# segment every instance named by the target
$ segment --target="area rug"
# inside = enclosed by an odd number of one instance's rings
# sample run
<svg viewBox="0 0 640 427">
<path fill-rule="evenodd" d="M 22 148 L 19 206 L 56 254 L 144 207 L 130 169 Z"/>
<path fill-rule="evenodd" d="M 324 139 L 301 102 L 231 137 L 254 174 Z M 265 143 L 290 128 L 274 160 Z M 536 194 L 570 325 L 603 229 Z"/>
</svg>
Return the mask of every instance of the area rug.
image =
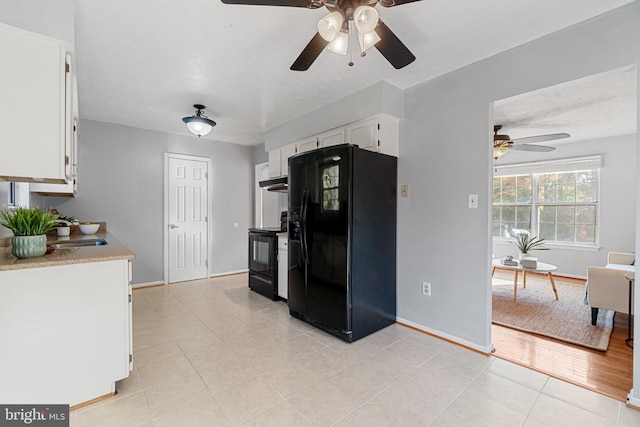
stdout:
<svg viewBox="0 0 640 427">
<path fill-rule="evenodd" d="M 558 278 L 554 278 L 559 298 L 556 302 L 548 277 L 528 275 L 526 289 L 522 287 L 522 278 L 520 274 L 517 295 L 517 300 L 513 301 L 513 282 L 512 273 L 504 273 L 496 271 L 493 281 L 493 308 L 492 323 L 560 340 L 601 351 L 607 351 L 613 326 L 614 311 L 600 309 L 596 325 L 591 325 L 591 307 L 584 304 L 584 286 L 564 282 Z"/>
</svg>

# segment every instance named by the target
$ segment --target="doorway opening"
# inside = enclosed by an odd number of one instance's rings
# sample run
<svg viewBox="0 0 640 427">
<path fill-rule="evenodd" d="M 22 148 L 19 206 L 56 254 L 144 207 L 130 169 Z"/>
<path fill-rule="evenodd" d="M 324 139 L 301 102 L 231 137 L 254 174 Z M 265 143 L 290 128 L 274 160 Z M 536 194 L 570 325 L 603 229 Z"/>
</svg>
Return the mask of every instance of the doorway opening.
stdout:
<svg viewBox="0 0 640 427">
<path fill-rule="evenodd" d="M 533 254 L 540 262 L 555 265 L 555 280 L 584 288 L 588 266 L 605 266 L 608 252 L 635 252 L 636 220 L 635 197 L 636 193 L 637 107 L 637 72 L 635 67 L 620 69 L 494 102 L 494 125 L 501 126 L 499 133 L 515 139 L 562 133 L 568 133 L 571 137 L 554 140 L 533 141 L 531 150 L 509 150 L 495 161 L 494 188 L 492 204 L 493 258 L 499 260 L 510 255 L 517 259 L 519 249 L 513 244 L 516 234 L 522 232 L 545 239 L 545 246 L 550 250 Z M 616 313 L 611 322 L 613 327 L 607 351 L 599 351 L 541 335 L 507 326 L 492 324 L 492 343 L 496 350 L 494 355 L 623 401 L 632 386 L 633 351 L 624 344 L 627 333 L 627 313 Z M 590 165 L 595 170 L 595 198 L 589 199 L 575 189 L 581 186 L 585 189 L 584 173 L 576 180 L 583 168 L 575 166 L 577 159 L 601 158 L 601 165 Z M 527 290 L 520 274 L 515 303 L 524 306 Z M 514 300 L 513 271 L 503 270 L 502 286 L 509 286 Z M 575 303 L 589 312 L 582 292 Z M 493 292 L 492 317 L 496 319 L 496 292 Z M 562 192 L 570 187 L 574 190 L 570 199 Z M 553 304 L 553 295 L 548 288 L 549 303 Z M 569 298 L 559 290 L 559 299 Z M 584 323 L 587 328 L 592 326 L 588 318 Z M 573 173 L 574 184 L 567 183 Z M 494 279 L 492 290 L 498 289 Z M 572 162 L 574 167 L 562 166 Z"/>
</svg>

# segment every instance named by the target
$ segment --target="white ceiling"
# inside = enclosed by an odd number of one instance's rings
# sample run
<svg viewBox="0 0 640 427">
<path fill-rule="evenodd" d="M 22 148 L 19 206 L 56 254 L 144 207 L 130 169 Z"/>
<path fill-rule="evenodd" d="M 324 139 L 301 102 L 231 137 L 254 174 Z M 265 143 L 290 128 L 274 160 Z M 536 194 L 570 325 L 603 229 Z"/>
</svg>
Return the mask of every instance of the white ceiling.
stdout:
<svg viewBox="0 0 640 427">
<path fill-rule="evenodd" d="M 194 113 L 193 104 L 202 103 L 207 107 L 205 113 L 218 123 L 207 139 L 248 145 L 261 144 L 264 131 L 382 80 L 406 88 L 601 14 L 634 0 L 425 0 L 391 8 L 377 7 L 381 18 L 417 57 L 415 62 L 397 71 L 373 48 L 364 59 L 355 53 L 352 67 L 346 66 L 349 59 L 325 50 L 306 73 L 290 71 L 289 67 L 316 32 L 317 21 L 327 13 L 326 9 L 314 9 L 260 6 L 226 5 L 219 0 L 76 0 L 76 29 L 80 114 L 82 118 L 180 134 L 189 135 L 180 118 Z M 513 122 L 526 123 L 527 116 L 514 106 L 513 117 L 499 116 L 507 129 Z M 525 135 L 509 134 L 514 138 L 543 132 L 532 126 Z M 557 104 L 550 111 L 556 116 L 563 107 Z M 558 122 L 558 132 L 569 131 Z"/>
</svg>

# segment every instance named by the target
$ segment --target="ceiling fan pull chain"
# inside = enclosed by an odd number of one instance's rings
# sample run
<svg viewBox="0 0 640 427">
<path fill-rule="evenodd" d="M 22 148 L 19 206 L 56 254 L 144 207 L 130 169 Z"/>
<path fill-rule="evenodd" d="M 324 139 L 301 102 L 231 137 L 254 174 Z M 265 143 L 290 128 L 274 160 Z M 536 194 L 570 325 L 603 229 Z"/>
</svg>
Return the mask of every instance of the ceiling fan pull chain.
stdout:
<svg viewBox="0 0 640 427">
<path fill-rule="evenodd" d="M 353 52 L 352 43 L 348 43 L 348 47 L 350 60 L 348 64 L 350 66 L 348 67 L 353 67 L 354 63 L 353 62 Z M 349 26 L 349 35 L 350 37 L 352 33 L 351 30 L 351 26 L 352 22 L 350 20 L 348 24 Z"/>
</svg>

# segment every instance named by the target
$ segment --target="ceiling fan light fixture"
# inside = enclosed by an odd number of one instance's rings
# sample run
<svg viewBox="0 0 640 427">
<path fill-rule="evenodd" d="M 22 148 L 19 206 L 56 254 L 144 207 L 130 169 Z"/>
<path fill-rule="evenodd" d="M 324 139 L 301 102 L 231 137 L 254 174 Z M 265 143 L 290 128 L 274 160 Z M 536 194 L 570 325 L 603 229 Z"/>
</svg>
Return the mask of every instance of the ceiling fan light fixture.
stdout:
<svg viewBox="0 0 640 427">
<path fill-rule="evenodd" d="M 382 39 L 379 36 L 375 31 L 372 31 L 364 34 L 362 33 L 358 33 L 358 39 L 360 46 L 362 54 L 363 53 L 374 45 Z"/>
<path fill-rule="evenodd" d="M 363 5 L 356 8 L 353 14 L 353 19 L 356 27 L 359 33 L 364 34 L 369 33 L 375 29 L 378 23 L 379 17 L 377 10 L 370 6 Z"/>
<path fill-rule="evenodd" d="M 321 37 L 326 41 L 331 42 L 337 37 L 338 37 L 344 22 L 344 18 L 343 14 L 339 11 L 334 11 L 318 21 L 318 31 Z"/>
<path fill-rule="evenodd" d="M 346 55 L 348 48 L 348 32 L 343 29 L 338 34 L 328 45 L 328 49 L 335 53 L 342 55 Z"/>
<path fill-rule="evenodd" d="M 200 104 L 194 104 L 194 108 L 196 108 L 196 113 L 192 116 L 188 116 L 181 119 L 185 124 L 188 130 L 193 134 L 199 137 L 204 136 L 210 133 L 213 127 L 216 126 L 216 122 L 210 119 L 201 112 L 204 110 L 205 106 Z"/>
<path fill-rule="evenodd" d="M 503 156 L 508 153 L 509 149 L 510 148 L 508 144 L 503 144 L 505 145 L 499 144 L 494 144 L 493 151 L 493 156 L 494 160 L 497 160 Z"/>
</svg>

